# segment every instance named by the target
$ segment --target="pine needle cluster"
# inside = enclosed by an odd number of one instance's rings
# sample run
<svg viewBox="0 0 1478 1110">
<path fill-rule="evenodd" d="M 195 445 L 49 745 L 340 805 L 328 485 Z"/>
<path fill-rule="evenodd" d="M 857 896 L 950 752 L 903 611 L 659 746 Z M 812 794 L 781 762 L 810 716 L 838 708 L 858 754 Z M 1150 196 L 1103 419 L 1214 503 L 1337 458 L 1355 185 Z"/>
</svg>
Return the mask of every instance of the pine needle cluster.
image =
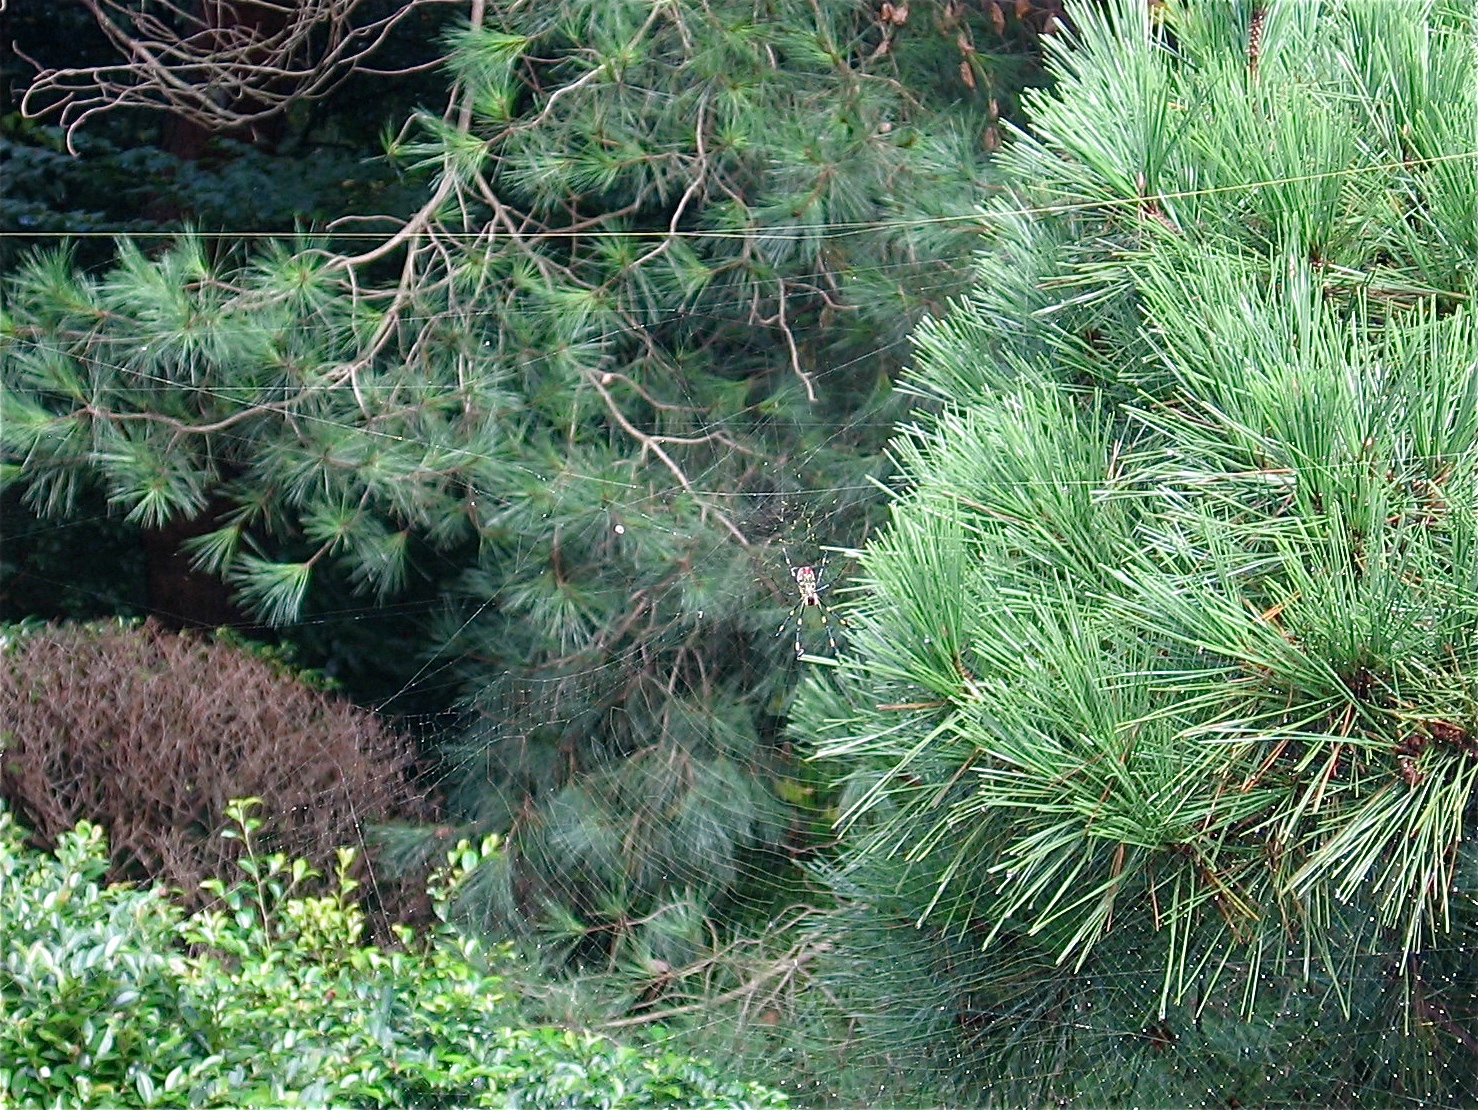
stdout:
<svg viewBox="0 0 1478 1110">
<path fill-rule="evenodd" d="M 988 193 L 985 161 L 1026 69 L 1018 55 L 975 48 L 1034 39 L 1053 4 L 973 11 L 952 2 L 878 11 L 864 4 L 492 0 L 447 40 L 448 108 L 421 112 L 385 140 L 391 162 L 424 192 L 420 208 L 376 241 L 377 223 L 357 219 L 260 250 L 193 235 L 151 254 L 125 242 L 110 270 L 81 273 L 64 252 L 33 256 L 10 281 L 0 339 L 0 435 L 6 479 L 40 515 L 66 516 L 89 490 L 142 530 L 188 521 L 195 568 L 224 578 L 250 617 L 281 629 L 387 603 L 413 589 L 438 608 L 417 625 L 420 651 L 375 705 L 458 706 L 464 726 L 446 747 L 439 777 L 459 829 L 508 833 L 506 857 L 464 893 L 492 929 L 524 929 L 536 921 L 607 956 L 645 929 L 668 955 L 706 940 L 715 905 L 733 897 L 748 852 L 771 853 L 754 873 L 772 874 L 808 845 L 778 786 L 799 771 L 778 731 L 795 663 L 774 630 L 796 598 L 781 547 L 808 561 L 822 544 L 859 541 L 878 502 L 869 480 L 887 468 L 880 449 L 899 405 L 888 389 L 914 320 L 964 286 L 971 235 L 960 223 Z M 336 646 L 344 657 L 386 652 L 384 643 Z"/>
<path fill-rule="evenodd" d="M 856 1006 L 860 1042 L 881 1067 L 934 1077 L 947 1100 L 1142 1105 L 1467 1103 L 1478 1088 L 1471 945 L 1478 916 L 1473 825 L 1478 774 L 1478 337 L 1472 317 L 1477 200 L 1474 27 L 1467 6 L 1450 4 L 1122 4 L 1074 8 L 1075 41 L 1052 51 L 1055 91 L 1028 98 L 1033 127 L 1000 156 L 1016 197 L 996 204 L 975 291 L 919 331 L 913 389 L 939 406 L 893 444 L 904 481 L 887 531 L 859 553 L 865 594 L 852 615 L 854 653 L 803 693 L 798 726 L 847 777 L 848 856 L 831 879 L 842 901 L 832 981 Z"/>
</svg>

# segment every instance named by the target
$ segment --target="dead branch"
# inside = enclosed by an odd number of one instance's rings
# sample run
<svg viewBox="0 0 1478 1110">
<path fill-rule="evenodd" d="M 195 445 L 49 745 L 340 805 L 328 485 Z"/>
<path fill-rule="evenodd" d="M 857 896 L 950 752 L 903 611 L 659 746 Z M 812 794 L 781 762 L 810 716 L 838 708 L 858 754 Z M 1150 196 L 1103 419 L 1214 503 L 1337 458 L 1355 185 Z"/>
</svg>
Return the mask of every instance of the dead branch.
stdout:
<svg viewBox="0 0 1478 1110">
<path fill-rule="evenodd" d="M 815 404 L 817 397 L 814 384 L 814 376 L 803 369 L 798 348 L 793 331 L 789 325 L 787 318 L 787 290 L 784 281 L 779 283 L 777 314 L 759 319 L 753 307 L 750 314 L 763 326 L 778 326 L 785 339 L 793 371 L 803 384 L 809 402 Z"/>
<path fill-rule="evenodd" d="M 215 132 L 251 128 L 284 112 L 297 102 L 324 97 L 366 64 L 400 23 L 419 8 L 459 0 L 403 0 L 388 16 L 362 18 L 366 0 L 206 0 L 189 5 L 164 1 L 146 5 L 118 0 L 74 0 L 87 8 L 118 53 L 119 61 L 107 65 L 61 68 L 37 67 L 38 73 L 20 101 L 22 113 L 29 118 L 57 115 L 72 153 L 75 134 L 90 118 L 119 108 L 138 107 L 170 111 Z M 410 72 L 438 63 L 430 62 L 398 72 Z"/>
<path fill-rule="evenodd" d="M 685 473 L 662 447 L 662 442 L 684 442 L 685 438 L 654 436 L 644 433 L 629 420 L 598 375 L 587 371 L 585 378 L 600 395 L 613 419 L 623 430 L 640 444 L 644 452 L 649 451 L 657 456 L 678 481 L 685 491 L 711 512 L 739 543 L 746 548 L 752 546 L 745 535 L 725 514 L 706 504 Z"/>
<path fill-rule="evenodd" d="M 782 958 L 775 960 L 744 983 L 715 997 L 634 1016 L 612 1020 L 604 1023 L 605 1028 L 612 1029 L 636 1026 L 669 1020 L 673 1017 L 727 1004 L 742 999 L 749 1001 L 764 987 L 779 978 L 782 986 L 794 977 L 816 958 L 832 948 L 831 941 L 802 941 Z"/>
</svg>

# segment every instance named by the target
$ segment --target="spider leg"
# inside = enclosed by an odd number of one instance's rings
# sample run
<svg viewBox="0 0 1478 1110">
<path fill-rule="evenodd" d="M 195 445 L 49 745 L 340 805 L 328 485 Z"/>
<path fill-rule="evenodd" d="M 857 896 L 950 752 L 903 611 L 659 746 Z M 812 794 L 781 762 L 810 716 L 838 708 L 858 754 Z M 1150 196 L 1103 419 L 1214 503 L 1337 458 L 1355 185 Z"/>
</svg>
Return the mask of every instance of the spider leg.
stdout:
<svg viewBox="0 0 1478 1110">
<path fill-rule="evenodd" d="M 801 603 L 794 607 L 789 613 L 775 635 L 779 638 L 791 625 L 794 620 L 794 648 L 796 656 L 800 657 L 804 652 L 801 637 L 803 627 L 805 603 Z"/>
<path fill-rule="evenodd" d="M 830 651 L 834 657 L 839 653 L 832 629 L 832 624 L 825 606 L 818 602 L 817 607 L 822 626 L 826 634 Z"/>
</svg>

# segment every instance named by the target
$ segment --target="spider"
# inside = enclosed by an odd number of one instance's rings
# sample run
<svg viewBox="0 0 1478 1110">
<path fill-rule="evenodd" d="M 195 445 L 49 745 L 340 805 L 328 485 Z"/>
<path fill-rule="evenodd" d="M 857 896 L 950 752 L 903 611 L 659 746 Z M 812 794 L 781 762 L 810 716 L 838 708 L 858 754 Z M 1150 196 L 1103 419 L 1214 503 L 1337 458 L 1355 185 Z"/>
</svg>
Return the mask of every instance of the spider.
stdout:
<svg viewBox="0 0 1478 1110">
<path fill-rule="evenodd" d="M 788 568 L 799 593 L 799 599 L 776 632 L 777 637 L 783 634 L 794 619 L 794 647 L 797 658 L 805 654 L 801 638 L 804 622 L 804 613 L 807 608 L 814 607 L 825 631 L 831 653 L 835 655 L 838 650 L 829 618 L 829 608 L 820 596 L 821 591 L 830 587 L 821 583 L 821 576 L 825 569 L 828 557 L 824 554 L 816 565 L 793 565 L 787 552 L 782 548 Z"/>
</svg>

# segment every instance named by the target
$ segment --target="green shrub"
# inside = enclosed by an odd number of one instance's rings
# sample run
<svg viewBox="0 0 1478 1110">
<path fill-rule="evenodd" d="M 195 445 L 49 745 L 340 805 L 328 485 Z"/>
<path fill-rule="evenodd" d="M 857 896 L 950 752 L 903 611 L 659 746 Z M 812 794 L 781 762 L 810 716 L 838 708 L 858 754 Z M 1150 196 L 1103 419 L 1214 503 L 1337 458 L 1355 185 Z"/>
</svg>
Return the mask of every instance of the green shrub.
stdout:
<svg viewBox="0 0 1478 1110">
<path fill-rule="evenodd" d="M 11 814 L 0 813 L 0 1108 L 32 1104 L 174 1106 L 269 1105 L 600 1107 L 693 1106 L 783 1106 L 784 1097 L 753 1084 L 723 1082 L 696 1060 L 670 1053 L 651 1056 L 580 1030 L 520 1027 L 517 1010 L 488 964 L 512 958 L 504 951 L 485 952 L 445 921 L 448 900 L 464 875 L 497 851 L 491 839 L 477 849 L 463 841 L 428 886 L 442 922 L 421 935 L 402 925 L 395 949 L 364 943 L 365 918 L 353 896 L 352 850 L 341 850 L 330 894 L 304 897 L 295 889 L 313 875 L 305 860 L 261 854 L 252 841 L 259 826 L 250 800 L 230 803 L 245 879 L 232 887 L 207 879 L 214 906 L 189 916 L 161 891 L 100 883 L 107 864 L 103 832 L 85 822 L 59 837 L 54 855 L 27 847 Z"/>
</svg>

